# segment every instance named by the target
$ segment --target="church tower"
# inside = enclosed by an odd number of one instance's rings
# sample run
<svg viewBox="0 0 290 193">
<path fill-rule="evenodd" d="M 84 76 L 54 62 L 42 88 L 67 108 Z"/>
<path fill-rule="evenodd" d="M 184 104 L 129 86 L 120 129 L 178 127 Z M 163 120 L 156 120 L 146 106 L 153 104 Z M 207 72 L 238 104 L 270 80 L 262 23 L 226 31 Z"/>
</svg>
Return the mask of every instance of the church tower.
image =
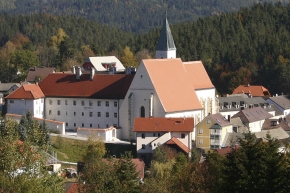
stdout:
<svg viewBox="0 0 290 193">
<path fill-rule="evenodd" d="M 166 16 L 164 20 L 160 35 L 157 46 L 156 51 L 156 59 L 167 58 L 176 58 L 176 48 L 174 42 L 169 25 L 167 19 L 167 13 Z"/>
</svg>

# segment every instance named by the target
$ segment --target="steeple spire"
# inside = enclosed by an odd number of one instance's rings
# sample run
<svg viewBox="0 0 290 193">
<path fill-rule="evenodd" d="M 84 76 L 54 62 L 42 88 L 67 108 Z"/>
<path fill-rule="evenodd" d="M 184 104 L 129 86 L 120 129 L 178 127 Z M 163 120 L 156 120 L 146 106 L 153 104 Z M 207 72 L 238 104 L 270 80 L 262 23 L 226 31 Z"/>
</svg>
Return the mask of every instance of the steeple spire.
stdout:
<svg viewBox="0 0 290 193">
<path fill-rule="evenodd" d="M 168 22 L 167 17 L 167 12 L 166 10 L 165 17 L 161 31 L 157 46 L 156 51 L 156 58 L 176 58 L 176 49 L 175 45 L 171 32 Z"/>
</svg>

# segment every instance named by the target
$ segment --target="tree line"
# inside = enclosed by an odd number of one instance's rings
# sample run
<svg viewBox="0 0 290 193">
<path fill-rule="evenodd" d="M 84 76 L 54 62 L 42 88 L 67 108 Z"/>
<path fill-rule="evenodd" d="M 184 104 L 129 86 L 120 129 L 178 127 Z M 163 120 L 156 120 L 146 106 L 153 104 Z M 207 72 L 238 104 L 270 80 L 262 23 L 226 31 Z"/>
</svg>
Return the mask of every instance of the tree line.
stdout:
<svg viewBox="0 0 290 193">
<path fill-rule="evenodd" d="M 232 92 L 234 88 L 242 84 L 262 85 L 269 89 L 270 93 L 275 94 L 288 93 L 290 82 L 289 46 L 290 38 L 289 29 L 290 5 L 265 3 L 257 4 L 250 8 L 243 8 L 236 12 L 225 14 L 221 14 L 199 19 L 195 21 L 170 25 L 177 49 L 177 56 L 184 61 L 199 60 L 203 62 L 208 73 L 219 94 L 227 94 Z M 125 65 L 137 66 L 141 59 L 154 58 L 155 51 L 160 31 L 160 27 L 143 34 L 138 34 L 124 31 L 78 17 L 56 16 L 45 14 L 32 14 L 28 16 L 0 14 L 0 69 L 4 71 L 0 76 L 1 82 L 18 81 L 23 79 L 28 68 L 32 66 L 40 66 L 54 67 L 60 70 L 68 70 L 73 65 L 81 65 L 87 57 L 92 56 L 114 55 L 123 61 Z M 18 70 L 23 74 L 19 77 L 14 75 Z"/>
</svg>

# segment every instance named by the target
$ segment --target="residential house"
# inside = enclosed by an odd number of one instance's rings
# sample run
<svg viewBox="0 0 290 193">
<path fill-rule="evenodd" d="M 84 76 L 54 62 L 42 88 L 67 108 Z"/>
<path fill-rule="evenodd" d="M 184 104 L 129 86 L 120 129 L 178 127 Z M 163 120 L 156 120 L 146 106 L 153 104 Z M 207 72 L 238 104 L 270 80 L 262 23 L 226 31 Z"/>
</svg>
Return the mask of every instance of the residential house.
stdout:
<svg viewBox="0 0 290 193">
<path fill-rule="evenodd" d="M 258 132 L 262 130 L 262 126 L 266 118 L 267 119 L 273 117 L 273 115 L 272 115 L 265 110 L 264 108 L 258 107 L 252 107 L 254 108 L 250 108 L 239 111 L 238 113 L 232 116 L 232 118 L 234 118 L 239 117 L 244 125 L 252 132 Z"/>
<path fill-rule="evenodd" d="M 2 114 L 6 114 L 5 97 L 21 86 L 21 83 L 1 83 L 0 81 L 0 112 L 1 110 Z"/>
<path fill-rule="evenodd" d="M 163 145 L 165 144 L 174 148 L 178 151 L 182 152 L 189 156 L 191 151 L 192 143 L 192 133 L 194 129 L 194 118 L 161 118 L 151 117 L 149 118 L 135 118 L 134 127 L 134 132 L 136 132 L 136 136 L 137 140 L 136 144 L 137 152 L 137 157 L 142 159 L 146 164 L 150 163 L 151 157 L 158 145 Z"/>
<path fill-rule="evenodd" d="M 44 104 L 45 95 L 44 94 L 39 86 L 34 84 L 25 84 L 27 85 L 22 85 L 21 87 L 14 91 L 5 98 L 7 102 L 7 113 L 14 114 L 22 115 L 27 113 L 27 111 L 29 111 L 33 114 L 31 115 L 38 118 L 43 118 Z"/>
<path fill-rule="evenodd" d="M 209 150 L 218 149 L 222 147 L 223 147 L 223 143 L 228 132 L 231 133 L 232 131 L 232 124 L 225 118 L 219 113 L 215 113 L 217 114 L 210 114 L 206 117 L 198 124 L 196 126 L 196 147 L 202 149 L 206 154 Z"/>
<path fill-rule="evenodd" d="M 131 74 L 94 74 L 94 70 L 90 70 L 90 74 L 82 74 L 80 67 L 75 67 L 75 74 L 62 74 L 60 73 L 50 74 L 43 79 L 39 84 L 45 96 L 45 106 L 44 117 L 47 119 L 61 121 L 66 123 L 66 130 L 77 131 L 77 128 L 109 128 L 113 125 L 115 128 L 119 127 L 119 108 L 126 94 L 134 76 Z"/>
<path fill-rule="evenodd" d="M 276 96 L 270 97 L 266 100 L 269 104 L 273 104 L 273 105 L 277 106 L 277 107 L 281 113 L 282 115 L 287 116 L 289 113 L 290 115 L 290 103 L 289 96 L 287 95 L 279 95 L 281 96 Z"/>
<path fill-rule="evenodd" d="M 55 68 L 43 67 L 35 67 L 37 66 L 34 67 L 29 69 L 28 74 L 26 78 L 26 81 L 30 83 L 34 83 L 39 82 L 46 76 L 51 73 L 56 73 Z"/>
<path fill-rule="evenodd" d="M 269 90 L 264 87 L 260 85 L 253 85 L 247 84 L 249 85 L 241 85 L 234 89 L 233 93 L 231 94 L 247 94 L 249 96 L 256 97 L 271 96 Z"/>
<path fill-rule="evenodd" d="M 277 107 L 274 105 L 269 104 L 263 97 L 249 97 L 248 95 L 244 94 L 232 94 L 234 95 L 229 95 L 225 97 L 218 97 L 219 103 L 219 111 L 222 115 L 228 119 L 241 110 L 249 108 L 257 107 L 261 107 L 265 109 L 266 111 L 274 116 L 280 116 L 281 114 Z"/>
</svg>

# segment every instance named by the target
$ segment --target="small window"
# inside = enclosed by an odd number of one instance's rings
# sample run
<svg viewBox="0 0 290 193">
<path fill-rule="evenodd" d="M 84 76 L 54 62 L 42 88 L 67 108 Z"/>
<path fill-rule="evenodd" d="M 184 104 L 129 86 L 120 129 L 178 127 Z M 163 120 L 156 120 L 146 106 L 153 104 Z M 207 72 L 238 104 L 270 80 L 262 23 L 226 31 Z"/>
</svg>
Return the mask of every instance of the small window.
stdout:
<svg viewBox="0 0 290 193">
<path fill-rule="evenodd" d="M 66 115 L 68 115 L 67 111 L 66 110 Z"/>
<path fill-rule="evenodd" d="M 98 124 L 98 128 L 100 128 L 100 124 Z"/>
<path fill-rule="evenodd" d="M 160 133 L 158 133 L 158 137 L 160 137 Z"/>
<path fill-rule="evenodd" d="M 68 101 L 66 99 L 65 101 L 65 105 L 68 105 Z"/>
<path fill-rule="evenodd" d="M 76 116 L 76 112 L 74 112 L 74 116 Z"/>
<path fill-rule="evenodd" d="M 145 149 L 146 148 L 145 144 L 142 144 L 142 149 Z"/>
<path fill-rule="evenodd" d="M 142 133 L 142 138 L 145 139 L 145 133 Z"/>
<path fill-rule="evenodd" d="M 185 134 L 183 132 L 181 135 L 182 140 L 183 139 L 185 138 Z"/>
<path fill-rule="evenodd" d="M 109 117 L 109 112 L 106 112 L 106 117 Z"/>
<path fill-rule="evenodd" d="M 82 116 L 84 116 L 84 112 L 82 112 Z"/>
<path fill-rule="evenodd" d="M 109 106 L 109 101 L 106 101 L 106 106 Z"/>
<path fill-rule="evenodd" d="M 199 129 L 199 134 L 203 134 L 203 129 Z"/>
<path fill-rule="evenodd" d="M 106 128 L 110 127 L 108 126 L 110 125 L 106 124 Z"/>
<path fill-rule="evenodd" d="M 154 138 L 156 135 L 154 132 L 153 134 Z"/>
<path fill-rule="evenodd" d="M 114 113 L 114 118 L 117 118 L 117 113 Z"/>
<path fill-rule="evenodd" d="M 101 112 L 98 112 L 98 117 L 101 117 Z"/>
<path fill-rule="evenodd" d="M 53 104 L 52 100 L 49 100 L 49 104 L 52 105 Z"/>
<path fill-rule="evenodd" d="M 84 127 L 84 123 L 82 123 L 82 127 Z"/>
<path fill-rule="evenodd" d="M 74 123 L 74 126 L 76 126 L 76 123 Z"/>
<path fill-rule="evenodd" d="M 89 116 L 90 115 L 91 118 L 93 116 L 93 112 L 90 112 Z"/>
<path fill-rule="evenodd" d="M 101 101 L 96 102 L 98 103 L 98 106 L 101 106 Z"/>
<path fill-rule="evenodd" d="M 93 106 L 93 102 L 91 101 L 89 101 L 89 106 Z"/>
<path fill-rule="evenodd" d="M 60 105 L 61 103 L 61 101 L 59 100 L 57 100 L 57 105 Z"/>
<path fill-rule="evenodd" d="M 61 112 L 59 111 L 58 110 L 57 115 L 61 115 Z"/>
<path fill-rule="evenodd" d="M 117 107 L 117 102 L 114 102 L 114 107 Z"/>
<path fill-rule="evenodd" d="M 50 109 L 49 111 L 49 115 L 52 115 L 52 111 Z"/>
<path fill-rule="evenodd" d="M 85 104 L 85 102 L 83 101 L 81 101 L 81 105 L 84 106 Z"/>
<path fill-rule="evenodd" d="M 203 144 L 203 139 L 199 139 L 199 144 Z"/>
<path fill-rule="evenodd" d="M 43 97 L 41 100 L 41 103 L 43 103 Z"/>
<path fill-rule="evenodd" d="M 74 99 L 73 103 L 74 107 L 76 105 L 76 101 Z"/>
<path fill-rule="evenodd" d="M 117 124 L 113 124 L 113 127 L 117 128 Z"/>
<path fill-rule="evenodd" d="M 207 119 L 206 123 L 209 124 L 211 124 L 211 120 L 209 119 Z"/>
<path fill-rule="evenodd" d="M 92 123 L 90 123 L 90 127 L 92 127 Z"/>
<path fill-rule="evenodd" d="M 66 126 L 68 126 L 68 123 L 66 123 Z"/>
</svg>

